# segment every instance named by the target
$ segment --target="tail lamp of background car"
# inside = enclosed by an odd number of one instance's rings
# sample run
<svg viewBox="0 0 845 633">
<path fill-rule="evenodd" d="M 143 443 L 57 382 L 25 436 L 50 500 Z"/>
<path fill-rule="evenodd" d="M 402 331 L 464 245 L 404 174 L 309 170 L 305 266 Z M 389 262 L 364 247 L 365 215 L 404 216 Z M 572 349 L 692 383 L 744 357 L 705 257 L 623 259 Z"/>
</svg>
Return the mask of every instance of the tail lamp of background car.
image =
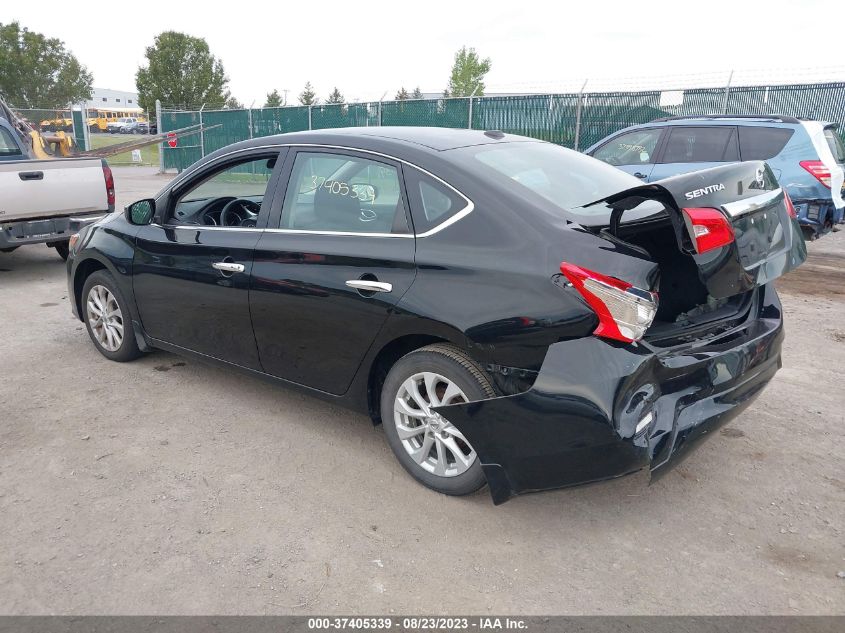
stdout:
<svg viewBox="0 0 845 633">
<path fill-rule="evenodd" d="M 560 267 L 561 271 L 599 317 L 599 325 L 594 331 L 595 335 L 628 343 L 641 339 L 653 320 L 657 311 L 658 294 L 637 288 L 631 284 L 563 261 Z"/>
<path fill-rule="evenodd" d="M 820 160 L 807 160 L 799 162 L 800 166 L 812 175 L 824 186 L 829 189 L 831 188 L 831 173 L 829 168 Z"/>
<path fill-rule="evenodd" d="M 115 204 L 115 188 L 113 175 L 112 171 L 108 165 L 103 164 L 103 171 L 107 195 L 107 202 L 110 206 Z"/>
</svg>

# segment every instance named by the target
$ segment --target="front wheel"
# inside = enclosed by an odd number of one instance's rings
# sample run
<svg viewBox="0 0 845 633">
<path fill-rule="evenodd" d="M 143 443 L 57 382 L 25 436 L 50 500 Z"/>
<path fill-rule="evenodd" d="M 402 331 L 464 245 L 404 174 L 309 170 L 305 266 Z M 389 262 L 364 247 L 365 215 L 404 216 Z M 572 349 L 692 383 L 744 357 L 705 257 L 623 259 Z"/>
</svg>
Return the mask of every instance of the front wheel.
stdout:
<svg viewBox="0 0 845 633">
<path fill-rule="evenodd" d="M 121 362 L 133 360 L 141 355 L 137 344 L 127 303 L 111 274 L 104 270 L 97 270 L 86 279 L 82 294 L 82 311 L 88 333 L 97 350 L 110 360 Z"/>
<path fill-rule="evenodd" d="M 444 344 L 433 344 L 410 353 L 396 362 L 387 375 L 381 394 L 381 417 L 388 443 L 402 466 L 420 483 L 438 492 L 451 495 L 463 495 L 472 493 L 484 485 L 485 479 L 477 454 L 461 431 L 432 408 L 494 397 L 496 393 L 480 367 L 457 347 Z"/>
</svg>

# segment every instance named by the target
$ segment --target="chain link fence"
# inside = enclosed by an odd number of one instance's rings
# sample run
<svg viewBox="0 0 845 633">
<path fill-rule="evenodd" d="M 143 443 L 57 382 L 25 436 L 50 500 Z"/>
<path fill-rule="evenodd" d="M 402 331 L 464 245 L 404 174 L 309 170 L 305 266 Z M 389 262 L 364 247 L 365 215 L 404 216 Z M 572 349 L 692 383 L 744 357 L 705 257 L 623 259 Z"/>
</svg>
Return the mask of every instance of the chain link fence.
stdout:
<svg viewBox="0 0 845 633">
<path fill-rule="evenodd" d="M 162 110 L 159 130 L 164 132 L 202 123 L 206 127 L 219 126 L 180 138 L 175 148 L 163 145 L 161 168 L 182 170 L 208 153 L 232 143 L 252 138 L 297 131 L 360 126 L 432 126 L 502 131 L 532 137 L 581 151 L 610 134 L 628 126 L 645 123 L 661 117 L 718 114 L 780 114 L 845 123 L 845 81 L 808 84 L 740 86 L 675 90 L 621 91 L 431 99 L 234 110 Z M 838 132 L 845 134 L 845 124 Z"/>
</svg>

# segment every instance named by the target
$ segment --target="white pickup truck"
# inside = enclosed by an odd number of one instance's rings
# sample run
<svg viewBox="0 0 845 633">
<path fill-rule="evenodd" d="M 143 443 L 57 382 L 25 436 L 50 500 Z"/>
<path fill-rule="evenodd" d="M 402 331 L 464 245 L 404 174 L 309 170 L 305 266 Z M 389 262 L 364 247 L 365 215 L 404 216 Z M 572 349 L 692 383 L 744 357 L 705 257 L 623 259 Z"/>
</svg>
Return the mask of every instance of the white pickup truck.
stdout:
<svg viewBox="0 0 845 633">
<path fill-rule="evenodd" d="M 115 200 L 113 175 L 105 160 L 98 158 L 66 158 L 47 160 L 32 160 L 14 130 L 5 119 L 0 118 L 0 252 L 10 252 L 23 245 L 44 243 L 53 248 L 66 260 L 68 252 L 68 240 L 73 233 L 114 210 Z"/>
</svg>

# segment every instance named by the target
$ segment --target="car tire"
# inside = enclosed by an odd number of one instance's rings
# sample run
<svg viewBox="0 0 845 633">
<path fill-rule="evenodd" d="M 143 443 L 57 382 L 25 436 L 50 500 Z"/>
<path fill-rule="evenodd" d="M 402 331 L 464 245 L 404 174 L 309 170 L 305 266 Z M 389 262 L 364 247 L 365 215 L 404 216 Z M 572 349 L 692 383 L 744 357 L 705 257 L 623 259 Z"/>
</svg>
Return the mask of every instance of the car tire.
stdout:
<svg viewBox="0 0 845 633">
<path fill-rule="evenodd" d="M 81 313 L 89 335 L 94 345 L 103 356 L 117 362 L 125 362 L 133 360 L 142 355 L 136 340 L 128 305 L 112 275 L 104 270 L 97 270 L 85 280 L 81 297 Z M 104 309 L 109 317 L 105 323 L 97 319 L 98 313 L 102 314 Z M 117 308 L 116 314 L 113 307 Z"/>
<path fill-rule="evenodd" d="M 426 385 L 434 385 L 435 398 L 434 405 L 444 400 L 449 404 L 495 397 L 495 391 L 481 368 L 459 348 L 448 344 L 433 344 L 409 353 L 398 360 L 388 372 L 382 389 L 380 406 L 382 422 L 388 443 L 400 463 L 410 475 L 428 488 L 447 495 L 465 495 L 478 491 L 486 482 L 478 456 L 457 428 L 441 417 L 423 408 L 424 404 L 433 404 Z M 421 402 L 412 395 L 413 385 L 418 386 L 415 394 L 425 402 Z M 406 415 L 409 408 L 414 416 Z"/>
<path fill-rule="evenodd" d="M 50 244 L 56 251 L 61 258 L 65 261 L 68 259 L 69 253 L 69 243 L 68 239 L 63 241 Z"/>
</svg>

